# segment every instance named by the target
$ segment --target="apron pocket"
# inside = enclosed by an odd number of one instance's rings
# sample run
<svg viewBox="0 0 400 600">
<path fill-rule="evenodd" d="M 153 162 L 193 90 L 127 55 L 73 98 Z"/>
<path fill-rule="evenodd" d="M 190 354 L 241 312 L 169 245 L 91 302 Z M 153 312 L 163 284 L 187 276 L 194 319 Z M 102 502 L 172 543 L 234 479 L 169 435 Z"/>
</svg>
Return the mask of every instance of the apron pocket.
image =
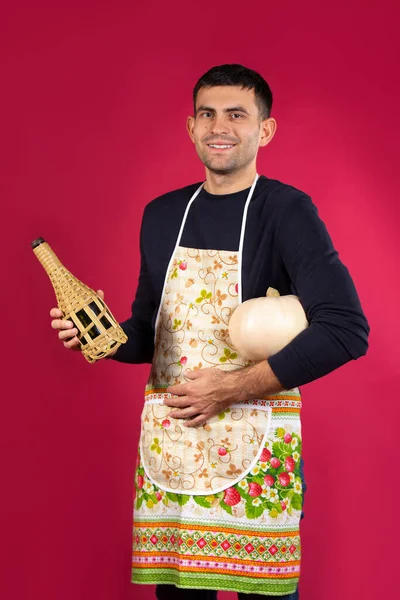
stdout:
<svg viewBox="0 0 400 600">
<path fill-rule="evenodd" d="M 169 415 L 173 409 L 163 404 L 161 399 L 145 401 L 142 416 L 142 427 L 140 444 L 142 461 L 146 474 L 150 480 L 162 490 L 191 495 L 206 495 L 218 493 L 238 483 L 255 465 L 264 447 L 271 425 L 271 409 L 265 400 L 260 400 L 258 405 L 247 405 L 235 404 L 211 419 L 204 425 L 194 429 L 185 428 L 181 419 L 173 419 Z"/>
</svg>

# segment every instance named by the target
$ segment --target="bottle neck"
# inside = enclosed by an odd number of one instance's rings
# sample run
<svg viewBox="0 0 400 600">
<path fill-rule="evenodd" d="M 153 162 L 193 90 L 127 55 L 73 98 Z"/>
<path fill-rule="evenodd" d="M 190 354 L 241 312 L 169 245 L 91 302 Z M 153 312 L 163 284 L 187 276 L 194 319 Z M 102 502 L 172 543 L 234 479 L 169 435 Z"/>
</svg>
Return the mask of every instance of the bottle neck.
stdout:
<svg viewBox="0 0 400 600">
<path fill-rule="evenodd" d="M 52 279 L 58 269 L 63 266 L 61 262 L 56 255 L 47 242 L 43 242 L 43 243 L 36 247 L 33 251 L 41 264 L 46 271 L 50 278 Z"/>
<path fill-rule="evenodd" d="M 68 310 L 68 302 L 66 301 L 65 286 L 65 281 L 76 280 L 68 270 L 64 266 L 47 242 L 44 242 L 32 250 L 33 251 L 48 275 L 50 279 L 54 289 L 59 307 L 65 315 Z"/>
</svg>

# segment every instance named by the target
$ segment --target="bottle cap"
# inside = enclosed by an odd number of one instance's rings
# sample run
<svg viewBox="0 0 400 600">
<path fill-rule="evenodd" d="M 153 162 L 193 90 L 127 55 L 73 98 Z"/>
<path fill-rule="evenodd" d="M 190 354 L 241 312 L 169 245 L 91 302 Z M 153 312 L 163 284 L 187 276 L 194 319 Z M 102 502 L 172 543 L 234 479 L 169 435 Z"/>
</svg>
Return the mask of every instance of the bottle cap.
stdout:
<svg viewBox="0 0 400 600">
<path fill-rule="evenodd" d="M 41 237 L 38 238 L 31 242 L 32 249 L 34 249 L 40 245 L 41 244 L 45 242 L 45 240 Z"/>
</svg>

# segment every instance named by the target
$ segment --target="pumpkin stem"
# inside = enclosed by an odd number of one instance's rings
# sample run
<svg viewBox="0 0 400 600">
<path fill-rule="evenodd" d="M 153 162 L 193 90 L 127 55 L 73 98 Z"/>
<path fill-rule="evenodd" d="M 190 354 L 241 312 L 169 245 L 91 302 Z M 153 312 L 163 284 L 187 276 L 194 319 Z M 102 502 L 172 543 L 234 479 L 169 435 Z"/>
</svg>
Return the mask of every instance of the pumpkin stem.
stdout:
<svg viewBox="0 0 400 600">
<path fill-rule="evenodd" d="M 280 297 L 280 295 L 279 291 L 274 288 L 270 287 L 267 289 L 266 296 L 267 297 Z"/>
</svg>

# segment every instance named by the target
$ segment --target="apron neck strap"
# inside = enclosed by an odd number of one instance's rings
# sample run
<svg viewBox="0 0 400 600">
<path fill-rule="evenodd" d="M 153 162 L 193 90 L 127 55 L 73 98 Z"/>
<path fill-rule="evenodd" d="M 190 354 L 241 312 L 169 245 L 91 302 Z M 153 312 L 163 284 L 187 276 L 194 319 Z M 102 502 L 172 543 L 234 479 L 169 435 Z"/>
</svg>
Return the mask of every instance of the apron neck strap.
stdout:
<svg viewBox="0 0 400 600">
<path fill-rule="evenodd" d="M 238 263 L 239 261 L 238 270 L 238 299 L 239 303 L 242 303 L 242 265 L 243 248 L 247 217 L 248 209 L 250 203 L 259 177 L 257 173 L 249 192 L 245 205 L 243 213 L 239 245 L 239 249 L 238 254 L 239 254 Z"/>
<path fill-rule="evenodd" d="M 238 259 L 238 302 L 242 304 L 242 259 L 245 233 L 248 209 L 250 203 L 259 177 L 257 173 L 247 196 L 243 212 L 239 244 Z M 176 251 L 180 243 L 187 217 L 189 211 L 192 204 L 203 188 L 206 182 L 203 182 L 197 189 L 189 201 L 185 210 L 175 246 L 171 256 L 170 263 L 167 270 L 168 275 L 172 261 Z"/>
<path fill-rule="evenodd" d="M 190 199 L 188 203 L 183 216 L 182 221 L 177 238 L 177 240 L 172 254 L 172 258 L 174 255 L 176 250 L 180 243 L 184 228 L 189 210 L 193 202 L 197 197 L 204 186 L 206 182 L 203 182 L 197 189 Z"/>
<path fill-rule="evenodd" d="M 244 235 L 245 231 L 248 207 L 252 198 L 254 191 L 259 176 L 257 173 L 256 175 L 247 197 L 243 213 L 239 245 L 239 254 L 241 254 L 243 249 L 244 239 Z M 176 250 L 180 243 L 187 218 L 190 208 L 192 204 L 199 194 L 205 185 L 204 181 L 197 189 L 190 199 L 185 210 L 182 220 L 177 239 L 173 253 L 174 254 Z"/>
</svg>

